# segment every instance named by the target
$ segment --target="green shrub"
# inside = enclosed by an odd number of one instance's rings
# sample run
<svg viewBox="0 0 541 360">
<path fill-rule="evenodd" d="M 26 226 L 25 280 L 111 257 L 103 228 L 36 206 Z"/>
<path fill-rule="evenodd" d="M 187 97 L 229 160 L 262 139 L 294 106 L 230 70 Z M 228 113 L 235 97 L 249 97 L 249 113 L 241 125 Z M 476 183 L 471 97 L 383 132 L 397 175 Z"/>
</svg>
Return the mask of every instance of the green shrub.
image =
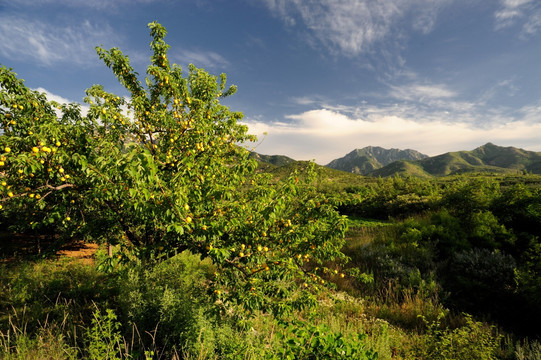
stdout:
<svg viewBox="0 0 541 360">
<path fill-rule="evenodd" d="M 528 341 L 527 339 L 521 344 L 517 344 L 515 347 L 515 354 L 516 360 L 532 360 L 541 359 L 541 343 L 536 340 Z"/>
<path fill-rule="evenodd" d="M 124 353 L 123 346 L 124 341 L 123 340 L 120 331 L 121 324 L 117 321 L 117 317 L 113 310 L 109 309 L 103 315 L 98 308 L 93 314 L 92 325 L 86 332 L 86 336 L 88 343 L 86 350 L 88 354 L 88 359 L 95 360 L 100 360 L 104 359 L 113 360 L 120 360 L 124 358 L 130 358 L 130 355 Z"/>
<path fill-rule="evenodd" d="M 200 322 L 204 320 L 202 313 L 211 302 L 209 297 L 206 293 L 205 285 L 212 269 L 209 261 L 201 261 L 199 255 L 193 255 L 186 251 L 180 254 L 153 266 L 147 266 L 139 265 L 129 268 L 123 276 L 119 297 L 119 304 L 124 324 L 130 327 L 135 326 L 140 330 L 142 346 L 147 349 L 152 348 L 158 351 L 168 348 L 172 351 L 184 352 L 190 351 L 196 343 L 202 329 Z"/>
<path fill-rule="evenodd" d="M 278 342 L 272 354 L 267 355 L 267 359 L 271 360 L 286 359 L 290 360 L 293 359 L 315 360 L 322 359 L 358 359 L 375 360 L 379 356 L 372 350 L 367 348 L 364 342 L 365 335 L 361 334 L 357 334 L 357 336 L 345 336 L 338 332 L 332 332 L 326 325 L 322 324 L 317 326 L 306 322 L 295 321 L 281 332 L 277 334 Z"/>
<path fill-rule="evenodd" d="M 427 324 L 428 328 L 426 334 L 421 338 L 421 342 L 416 349 L 415 354 L 415 359 L 446 360 L 489 360 L 496 359 L 496 353 L 499 348 L 500 342 L 500 336 L 496 336 L 492 334 L 493 329 L 480 322 L 474 321 L 471 316 L 465 315 L 465 326 L 452 330 L 448 328 L 441 329 L 439 320 Z"/>
<path fill-rule="evenodd" d="M 489 313 L 499 313 L 512 311 L 514 299 L 516 262 L 510 255 L 485 249 L 473 249 L 473 250 L 457 253 L 441 271 L 442 278 L 444 282 L 444 288 L 449 291 L 451 300 L 455 306 L 470 311 Z"/>
</svg>

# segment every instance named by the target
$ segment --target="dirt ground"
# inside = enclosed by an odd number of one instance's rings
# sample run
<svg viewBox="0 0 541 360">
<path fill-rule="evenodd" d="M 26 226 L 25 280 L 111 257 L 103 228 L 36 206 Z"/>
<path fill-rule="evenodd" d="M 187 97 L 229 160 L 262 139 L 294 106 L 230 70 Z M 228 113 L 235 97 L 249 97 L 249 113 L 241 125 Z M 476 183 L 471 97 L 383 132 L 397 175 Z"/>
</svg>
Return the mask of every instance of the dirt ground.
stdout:
<svg viewBox="0 0 541 360">
<path fill-rule="evenodd" d="M 50 249 L 54 246 L 54 239 L 43 237 L 45 236 L 35 235 L 12 234 L 5 232 L 0 232 L 0 263 L 9 263 L 27 258 L 38 257 L 45 255 L 54 256 L 50 253 Z M 98 249 L 98 245 L 75 240 L 61 246 L 54 255 L 58 257 L 66 257 L 89 264 L 94 263 L 94 255 Z"/>
<path fill-rule="evenodd" d="M 94 255 L 98 249 L 98 244 L 91 243 L 87 243 L 80 241 L 64 246 L 56 253 L 57 256 L 62 257 L 69 257 L 87 264 L 94 264 Z"/>
</svg>

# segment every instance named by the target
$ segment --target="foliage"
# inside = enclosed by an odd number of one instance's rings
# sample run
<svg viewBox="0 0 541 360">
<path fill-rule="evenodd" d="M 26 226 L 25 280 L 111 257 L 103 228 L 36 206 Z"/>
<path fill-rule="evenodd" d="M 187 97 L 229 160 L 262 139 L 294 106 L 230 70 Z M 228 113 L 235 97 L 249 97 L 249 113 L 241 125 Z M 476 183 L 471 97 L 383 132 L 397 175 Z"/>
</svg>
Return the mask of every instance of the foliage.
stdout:
<svg viewBox="0 0 541 360">
<path fill-rule="evenodd" d="M 469 176 L 463 175 L 446 179 L 428 180 L 402 178 L 380 179 L 366 183 L 365 187 L 356 189 L 357 193 L 348 194 L 340 210 L 346 213 L 383 219 L 391 217 L 387 227 L 367 227 L 360 224 L 354 225 L 356 235 L 349 238 L 345 251 L 360 271 L 374 275 L 374 281 L 370 286 L 362 285 L 358 289 L 381 297 L 390 282 L 395 282 L 405 289 L 418 288 L 420 284 L 435 284 L 445 305 L 457 310 L 488 316 L 507 328 L 526 335 L 539 334 L 535 326 L 524 325 L 524 319 L 541 319 L 539 302 L 540 296 L 541 253 L 539 245 L 541 218 L 539 210 L 540 191 L 536 184 L 515 176 Z M 412 204 L 398 201 L 405 198 L 414 199 L 424 198 L 427 206 L 413 210 Z"/>
<path fill-rule="evenodd" d="M 496 359 L 496 351 L 499 347 L 500 338 L 492 334 L 492 329 L 488 328 L 482 323 L 474 321 L 470 316 L 465 316 L 465 325 L 452 330 L 447 328 L 442 330 L 440 327 L 439 320 L 431 323 L 427 323 L 428 329 L 427 333 L 423 339 L 426 343 L 422 345 L 415 358 L 421 359 L 454 360 L 464 359 L 489 360 Z"/>
<path fill-rule="evenodd" d="M 276 353 L 269 357 L 269 359 L 304 359 L 308 360 L 325 359 L 345 359 L 343 358 L 374 360 L 378 358 L 377 353 L 367 348 L 363 341 L 366 336 L 359 334 L 355 337 L 345 337 L 340 333 L 333 333 L 327 326 L 323 325 L 316 326 L 308 323 L 298 322 L 294 322 L 283 331 L 277 334 L 279 343 L 278 347 L 273 351 Z"/>
<path fill-rule="evenodd" d="M 120 330 L 120 324 L 117 320 L 117 316 L 115 315 L 114 311 L 110 309 L 106 309 L 106 312 L 103 316 L 98 309 L 93 313 L 92 326 L 86 330 L 86 336 L 89 343 L 87 348 L 88 354 L 88 358 L 94 360 L 108 359 L 113 360 L 120 360 L 123 358 L 122 341 Z"/>
<path fill-rule="evenodd" d="M 179 352 L 190 351 L 194 346 L 204 326 L 201 322 L 203 312 L 208 311 L 207 307 L 212 299 L 207 294 L 206 283 L 212 271 L 209 261 L 201 261 L 198 257 L 186 251 L 152 267 L 144 266 L 132 266 L 123 273 L 120 280 L 125 284 L 120 291 L 118 299 L 119 306 L 122 310 L 121 316 L 123 323 L 160 333 L 160 336 L 152 336 L 152 332 L 141 334 L 142 345 L 146 348 L 168 348 Z"/>
<path fill-rule="evenodd" d="M 503 315 L 506 311 L 514 313 L 511 309 L 515 299 L 513 295 L 516 290 L 515 275 L 516 264 L 514 259 L 509 255 L 485 249 L 473 249 L 473 250 L 457 253 L 450 260 L 448 264 L 442 272 L 442 278 L 445 288 L 452 293 L 453 301 L 463 310 L 491 313 Z"/>
</svg>

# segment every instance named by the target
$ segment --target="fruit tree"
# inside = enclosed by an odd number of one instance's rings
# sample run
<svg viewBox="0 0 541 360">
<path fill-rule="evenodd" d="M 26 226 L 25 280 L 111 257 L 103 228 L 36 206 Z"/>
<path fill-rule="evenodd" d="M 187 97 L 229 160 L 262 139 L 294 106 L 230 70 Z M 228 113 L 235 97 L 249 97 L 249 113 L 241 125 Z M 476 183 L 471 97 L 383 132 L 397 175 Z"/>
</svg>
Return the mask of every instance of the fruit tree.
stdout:
<svg viewBox="0 0 541 360">
<path fill-rule="evenodd" d="M 219 100 L 235 93 L 235 86 L 226 87 L 226 75 L 214 76 L 190 64 L 187 76 L 177 64 L 170 64 L 167 54 L 169 46 L 163 41 L 167 31 L 159 23 L 149 23 L 153 55 L 143 84 L 125 55 L 117 48 L 108 50 L 98 47 L 97 53 L 129 93 L 129 97 L 120 97 L 95 84 L 87 92 L 88 113 L 83 114 L 79 104 L 58 104 L 48 100 L 45 95 L 27 88 L 11 69 L 0 67 L 0 203 L 4 218 L 16 230 L 50 231 L 66 236 L 120 245 L 142 259 L 160 259 L 184 250 L 211 258 L 217 269 L 208 290 L 224 308 L 242 305 L 243 310 L 264 309 L 277 313 L 312 304 L 318 287 L 322 287 L 326 261 L 345 258 L 341 252 L 346 227 L 344 218 L 337 213 L 333 204 L 312 187 L 310 172 L 292 175 L 284 181 L 271 182 L 269 176 L 256 172 L 257 165 L 242 144 L 256 140 L 240 122 L 242 115 L 221 104 Z"/>
</svg>

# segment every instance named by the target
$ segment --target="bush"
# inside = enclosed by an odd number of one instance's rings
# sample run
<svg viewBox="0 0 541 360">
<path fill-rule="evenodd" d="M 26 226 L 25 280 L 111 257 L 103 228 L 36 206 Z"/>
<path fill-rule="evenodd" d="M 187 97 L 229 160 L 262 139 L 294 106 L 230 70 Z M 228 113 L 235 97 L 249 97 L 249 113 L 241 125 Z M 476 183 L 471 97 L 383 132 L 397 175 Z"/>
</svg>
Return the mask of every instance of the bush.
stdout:
<svg viewBox="0 0 541 360">
<path fill-rule="evenodd" d="M 512 256 L 500 252 L 483 249 L 473 249 L 469 251 L 457 253 L 441 271 L 444 289 L 450 292 L 450 299 L 454 305 L 461 309 L 489 314 L 508 314 L 513 307 L 514 298 L 513 294 L 516 287 L 515 276 L 516 263 Z"/>
<path fill-rule="evenodd" d="M 421 339 L 421 344 L 418 345 L 415 355 L 415 359 L 440 360 L 461 360 L 465 359 L 478 360 L 489 360 L 496 359 L 496 353 L 499 348 L 500 341 L 500 337 L 492 334 L 493 329 L 479 322 L 472 320 L 471 316 L 465 315 L 465 325 L 452 330 L 448 328 L 441 330 L 439 321 L 435 321 L 429 324 L 427 323 L 428 328 L 426 333 Z"/>
<path fill-rule="evenodd" d="M 128 268 L 120 280 L 123 284 L 120 291 L 118 300 L 126 334 L 134 327 L 143 330 L 140 334 L 141 342 L 140 347 L 147 349 L 167 349 L 171 352 L 176 351 L 180 353 L 192 351 L 204 326 L 205 318 L 203 314 L 212 303 L 211 298 L 207 294 L 208 279 L 213 268 L 209 260 L 201 261 L 199 256 L 186 251 L 178 255 L 159 263 L 154 266 L 140 265 Z"/>
<path fill-rule="evenodd" d="M 272 354 L 267 355 L 267 359 L 271 360 L 286 359 L 312 360 L 327 359 L 347 359 L 374 360 L 378 357 L 377 353 L 367 348 L 364 342 L 365 335 L 359 334 L 355 336 L 346 337 L 339 333 L 333 332 L 325 325 L 315 325 L 304 322 L 294 322 L 277 334 L 278 343 L 273 350 Z"/>
</svg>

